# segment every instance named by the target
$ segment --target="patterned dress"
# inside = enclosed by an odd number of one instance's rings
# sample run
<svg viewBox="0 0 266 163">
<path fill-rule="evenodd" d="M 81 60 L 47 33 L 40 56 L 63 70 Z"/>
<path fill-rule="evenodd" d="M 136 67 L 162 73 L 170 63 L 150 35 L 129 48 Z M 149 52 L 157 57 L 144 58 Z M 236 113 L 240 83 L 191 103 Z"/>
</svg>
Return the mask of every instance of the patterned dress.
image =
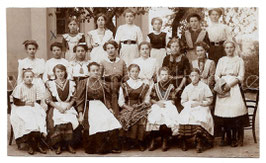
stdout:
<svg viewBox="0 0 266 163">
<path fill-rule="evenodd" d="M 147 113 L 149 106 L 144 103 L 149 101 L 147 95 L 146 97 L 146 93 L 149 88 L 149 86 L 145 84 L 140 80 L 136 80 L 130 79 L 127 82 L 123 83 L 120 89 L 119 96 L 119 106 L 121 107 L 125 104 L 134 108 L 133 110 L 128 110 L 124 108 L 122 108 L 119 119 L 122 125 L 123 129 L 124 132 L 122 134 L 123 136 L 131 139 L 143 141 L 145 136 L 145 132 Z"/>
</svg>

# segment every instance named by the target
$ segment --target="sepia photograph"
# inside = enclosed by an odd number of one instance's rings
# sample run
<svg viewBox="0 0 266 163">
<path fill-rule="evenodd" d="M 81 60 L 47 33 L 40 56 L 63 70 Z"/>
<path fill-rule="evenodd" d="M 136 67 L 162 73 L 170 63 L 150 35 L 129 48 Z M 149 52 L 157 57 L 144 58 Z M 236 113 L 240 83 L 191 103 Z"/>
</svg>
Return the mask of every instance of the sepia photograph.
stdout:
<svg viewBox="0 0 266 163">
<path fill-rule="evenodd" d="M 174 6 L 164 7 L 126 7 L 114 7 L 103 7 L 6 7 L 7 85 L 7 132 L 7 156 L 44 157 L 181 157 L 236 158 L 260 158 L 259 63 L 259 7 L 185 7 Z"/>
</svg>

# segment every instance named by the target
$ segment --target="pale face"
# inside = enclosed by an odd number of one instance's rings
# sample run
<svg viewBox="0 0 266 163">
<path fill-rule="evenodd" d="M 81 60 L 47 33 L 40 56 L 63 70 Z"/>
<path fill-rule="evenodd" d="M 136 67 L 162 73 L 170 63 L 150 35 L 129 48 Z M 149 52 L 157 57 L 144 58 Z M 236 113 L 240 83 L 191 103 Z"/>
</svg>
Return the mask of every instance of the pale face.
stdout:
<svg viewBox="0 0 266 163">
<path fill-rule="evenodd" d="M 196 49 L 197 58 L 200 60 L 201 59 L 205 59 L 206 54 L 206 50 L 201 46 L 197 46 Z"/>
<path fill-rule="evenodd" d="M 233 56 L 234 54 L 235 48 L 233 44 L 234 43 L 230 43 L 230 42 L 226 44 L 224 49 L 227 56 Z"/>
<path fill-rule="evenodd" d="M 191 28 L 194 29 L 199 29 L 200 27 L 200 22 L 197 17 L 191 17 L 189 23 Z"/>
<path fill-rule="evenodd" d="M 54 58 L 59 59 L 61 58 L 62 51 L 61 48 L 54 46 L 52 49 L 52 53 L 54 57 Z"/>
<path fill-rule="evenodd" d="M 100 76 L 100 70 L 98 66 L 94 65 L 93 65 L 91 66 L 90 67 L 90 75 L 95 77 L 96 76 Z"/>
<path fill-rule="evenodd" d="M 37 51 L 37 49 L 35 45 L 31 45 L 31 44 L 27 46 L 26 51 L 29 56 L 29 57 L 34 58 L 35 58 L 35 55 Z"/>
<path fill-rule="evenodd" d="M 31 72 L 25 72 L 24 75 L 24 79 L 23 77 L 25 84 L 29 85 L 32 84 L 33 78 L 33 73 Z"/>
<path fill-rule="evenodd" d="M 177 42 L 173 42 L 170 46 L 171 54 L 174 55 L 181 53 L 180 52 L 180 47 L 178 43 Z"/>
<path fill-rule="evenodd" d="M 210 15 L 210 18 L 212 22 L 218 22 L 218 21 L 220 17 L 219 13 L 213 10 Z"/>
<path fill-rule="evenodd" d="M 108 55 L 108 56 L 113 57 L 116 55 L 116 50 L 114 46 L 115 45 L 109 44 L 106 46 L 106 51 Z"/>
<path fill-rule="evenodd" d="M 129 12 L 130 13 L 126 13 L 125 16 L 126 25 L 127 24 L 133 24 L 134 18 L 135 18 L 133 14 Z"/>
<path fill-rule="evenodd" d="M 169 77 L 169 75 L 167 71 L 162 70 L 160 73 L 160 78 L 162 82 L 164 82 L 168 81 Z"/>
<path fill-rule="evenodd" d="M 144 44 L 140 47 L 140 55 L 144 58 L 148 58 L 150 53 L 150 49 L 148 45 Z"/>
<path fill-rule="evenodd" d="M 105 26 L 105 20 L 103 16 L 99 17 L 97 20 L 97 24 L 98 28 L 104 28 Z"/>
<path fill-rule="evenodd" d="M 84 60 L 86 55 L 86 52 L 84 48 L 80 46 L 79 45 L 76 49 L 76 58 L 79 60 Z"/>
<path fill-rule="evenodd" d="M 160 31 L 162 26 L 161 22 L 159 20 L 155 20 L 153 23 L 153 25 L 152 25 L 154 30 L 156 31 Z"/>
<path fill-rule="evenodd" d="M 139 69 L 136 67 L 134 67 L 130 69 L 129 74 L 132 79 L 137 79 L 139 75 Z"/>
<path fill-rule="evenodd" d="M 71 21 L 68 25 L 68 27 L 70 31 L 70 33 L 73 33 L 77 32 L 78 28 L 78 26 L 76 22 L 77 21 Z"/>
<path fill-rule="evenodd" d="M 57 78 L 58 79 L 62 79 L 60 80 L 65 79 L 65 76 L 66 72 L 60 69 L 56 68 L 55 69 L 55 75 Z"/>
<path fill-rule="evenodd" d="M 200 75 L 196 72 L 191 72 L 190 77 L 191 80 L 193 85 L 197 84 L 200 80 Z"/>
</svg>

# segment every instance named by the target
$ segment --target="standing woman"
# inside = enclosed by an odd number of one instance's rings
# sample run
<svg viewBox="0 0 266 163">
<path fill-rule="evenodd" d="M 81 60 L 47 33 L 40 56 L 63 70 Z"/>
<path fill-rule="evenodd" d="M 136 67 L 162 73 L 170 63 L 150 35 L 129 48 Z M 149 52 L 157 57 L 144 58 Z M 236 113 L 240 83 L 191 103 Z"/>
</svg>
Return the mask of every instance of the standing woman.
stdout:
<svg viewBox="0 0 266 163">
<path fill-rule="evenodd" d="M 147 110 L 149 106 L 149 96 L 147 92 L 149 90 L 149 86 L 142 81 L 142 80 L 138 78 L 140 70 L 139 66 L 135 64 L 131 64 L 128 68 L 130 79 L 121 85 L 119 92 L 119 102 L 118 100 L 119 105 L 122 109 L 119 119 L 122 125 L 123 129 L 121 133 L 124 140 L 126 144 L 124 145 L 138 145 L 140 151 L 144 151 L 145 149 L 144 138 L 145 140 L 145 131 L 147 114 Z"/>
<path fill-rule="evenodd" d="M 78 43 L 73 49 L 73 50 L 76 55 L 76 56 L 75 60 L 70 62 L 70 75 L 73 80 L 77 83 L 77 82 L 86 78 L 89 76 L 88 68 L 87 67 L 89 63 L 86 59 L 86 54 L 88 50 L 88 48 L 85 42 L 81 42 L 83 43 Z"/>
<path fill-rule="evenodd" d="M 93 154 L 104 154 L 112 152 L 113 153 L 121 153 L 120 149 L 118 137 L 118 131 L 121 127 L 119 122 L 113 114 L 113 111 L 110 104 L 110 88 L 101 80 L 100 75 L 100 66 L 97 62 L 92 62 L 88 65 L 88 69 L 90 73 L 90 77 L 86 79 L 79 81 L 76 95 L 76 106 L 78 111 L 79 117 L 79 122 L 83 125 L 84 129 L 83 136 L 83 145 L 86 153 Z"/>
<path fill-rule="evenodd" d="M 126 23 L 126 24 L 119 26 L 116 33 L 115 39 L 117 43 L 119 43 L 121 49 L 120 50 L 120 58 L 124 60 L 128 67 L 130 65 L 133 60 L 134 59 L 139 57 L 138 48 L 138 44 L 143 41 L 143 37 L 141 29 L 133 23 L 136 13 L 130 9 L 126 9 L 124 12 L 123 16 L 124 16 Z"/>
<path fill-rule="evenodd" d="M 69 62 L 75 60 L 75 53 L 73 51 L 74 46 L 75 46 L 80 42 L 85 42 L 85 37 L 83 33 L 79 33 L 79 23 L 76 17 L 74 15 L 73 17 L 69 19 L 68 23 L 69 33 L 64 34 L 63 36 L 62 45 L 63 43 L 63 48 L 65 52 L 65 59 L 69 61 Z"/>
<path fill-rule="evenodd" d="M 101 13 L 95 17 L 96 29 L 88 32 L 88 43 L 89 49 L 92 49 L 90 56 L 91 61 L 97 62 L 98 63 L 107 57 L 106 51 L 104 51 L 103 46 L 106 42 L 112 40 L 113 38 L 113 34 L 110 30 L 106 28 L 106 23 L 107 19 L 105 15 Z"/>
<path fill-rule="evenodd" d="M 42 79 L 42 76 L 45 70 L 45 63 L 44 59 L 36 57 L 36 53 L 39 46 L 35 40 L 27 40 L 23 42 L 24 47 L 25 45 L 26 52 L 28 55 L 28 57 L 21 60 L 18 60 L 19 65 L 18 66 L 18 77 L 17 84 L 19 84 L 23 82 L 23 69 L 31 68 L 34 74 L 33 83 L 35 85 L 38 87 L 39 87 L 40 94 L 43 95 L 45 94 L 45 87 L 44 83 Z M 44 96 L 40 97 L 43 98 L 40 100 L 43 100 Z"/>
<path fill-rule="evenodd" d="M 46 154 L 46 150 L 41 147 L 41 137 L 47 135 L 46 122 L 46 114 L 44 110 L 40 105 L 41 95 L 39 91 L 39 87 L 32 83 L 34 78 L 34 72 L 29 68 L 23 70 L 22 74 L 23 82 L 17 85 L 12 94 L 13 99 L 14 103 L 11 110 L 10 121 L 13 128 L 14 133 L 16 142 L 18 146 L 22 143 L 26 143 L 29 145 L 28 152 L 32 156 L 37 149 L 40 153 Z"/>
<path fill-rule="evenodd" d="M 119 88 L 122 82 L 127 80 L 128 79 L 127 72 L 127 68 L 125 62 L 121 59 L 117 57 L 118 44 L 113 40 L 109 40 L 111 41 L 106 42 L 103 47 L 106 52 L 107 52 L 108 56 L 107 58 L 101 61 L 100 68 L 101 75 L 104 79 L 106 83 L 110 86 L 111 90 L 111 105 L 116 117 L 119 115 L 120 110 L 118 104 L 118 98 Z"/>
<path fill-rule="evenodd" d="M 149 42 L 144 41 L 139 44 L 139 49 L 140 57 L 133 60 L 132 64 L 137 64 L 140 68 L 139 78 L 141 79 L 147 84 L 151 87 L 153 86 L 154 80 L 156 76 L 156 59 L 150 57 L 151 46 Z"/>
<path fill-rule="evenodd" d="M 53 69 L 56 79 L 52 81 L 47 81 L 46 85 L 50 93 L 50 97 L 45 102 L 51 107 L 48 113 L 48 132 L 50 141 L 50 145 L 56 148 L 55 153 L 57 154 L 61 154 L 63 145 L 66 145 L 69 152 L 74 154 L 75 152 L 72 146 L 73 135 L 73 131 L 78 127 L 79 123 L 77 118 L 78 114 L 74 108 L 73 105 L 75 101 L 74 97 L 75 87 L 75 82 L 67 79 L 67 71 L 65 66 L 61 64 L 57 64 Z"/>
<path fill-rule="evenodd" d="M 215 77 L 216 84 L 214 89 L 217 93 L 216 102 L 215 107 L 214 114 L 217 120 L 217 126 L 224 127 L 228 137 L 227 144 L 233 146 L 231 147 L 235 147 L 238 145 L 243 145 L 243 127 L 249 126 L 249 121 L 247 113 L 247 109 L 245 105 L 244 100 L 241 94 L 240 86 L 244 79 L 245 68 L 243 59 L 239 57 L 236 51 L 236 46 L 235 42 L 231 41 L 225 41 L 223 45 L 226 55 L 219 60 L 216 70 Z M 237 131 L 240 136 L 239 143 L 236 137 Z M 232 138 L 230 137 L 232 132 Z"/>
<path fill-rule="evenodd" d="M 192 68 L 196 68 L 200 70 L 200 77 L 201 81 L 208 85 L 209 86 L 211 90 L 213 90 L 215 82 L 214 80 L 215 70 L 215 63 L 213 60 L 207 59 L 207 52 L 209 48 L 209 46 L 204 42 L 197 42 L 195 45 L 195 50 L 197 57 L 197 59 L 192 61 Z"/>
<path fill-rule="evenodd" d="M 223 45 L 224 41 L 228 39 L 230 39 L 230 31 L 229 27 L 224 24 L 220 23 L 219 24 L 219 20 L 222 15 L 222 9 L 218 8 L 216 8 L 209 10 L 208 13 L 211 21 L 208 27 L 207 26 L 207 31 L 209 35 L 210 43 L 210 47 L 209 54 L 208 58 L 212 60 L 217 64 L 219 59 L 224 56 L 225 56 Z"/>
<path fill-rule="evenodd" d="M 167 33 L 161 31 L 163 21 L 160 17 L 156 17 L 152 19 L 151 24 L 153 28 L 153 31 L 147 35 L 147 41 L 150 42 L 151 46 L 151 57 L 156 59 L 156 71 L 158 71 L 160 67 L 162 67 L 163 60 L 166 55 L 166 46 L 169 40 L 168 41 Z"/>
<path fill-rule="evenodd" d="M 170 48 L 171 54 L 165 57 L 163 63 L 163 67 L 168 67 L 169 71 L 169 74 L 173 77 L 172 80 L 174 85 L 176 89 L 176 99 L 175 103 L 177 107 L 179 112 L 181 111 L 182 107 L 180 102 L 181 100 L 181 95 L 182 91 L 186 85 L 188 76 L 190 72 L 190 66 L 189 61 L 185 55 L 180 52 L 181 47 L 180 44 L 180 40 L 176 38 L 174 38 L 169 41 L 168 46 Z"/>
</svg>

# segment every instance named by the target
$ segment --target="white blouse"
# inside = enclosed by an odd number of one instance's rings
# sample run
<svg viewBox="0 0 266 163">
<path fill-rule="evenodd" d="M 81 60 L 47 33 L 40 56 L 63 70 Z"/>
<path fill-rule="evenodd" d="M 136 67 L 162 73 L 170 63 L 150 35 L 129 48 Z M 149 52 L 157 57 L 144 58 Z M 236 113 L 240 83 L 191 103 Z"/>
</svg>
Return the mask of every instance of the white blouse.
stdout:
<svg viewBox="0 0 266 163">
<path fill-rule="evenodd" d="M 143 37 L 141 29 L 137 26 L 133 24 L 133 25 L 124 24 L 124 25 L 119 26 L 116 33 L 115 39 L 118 44 L 121 41 L 131 40 L 135 40 L 137 43 L 138 44 L 143 41 Z"/>
<path fill-rule="evenodd" d="M 72 77 L 84 77 L 89 75 L 88 68 L 89 61 L 71 61 L 70 64 L 70 73 Z"/>
<path fill-rule="evenodd" d="M 98 33 L 97 29 L 95 30 L 89 31 L 87 35 L 89 36 L 91 40 L 90 39 L 90 44 L 92 45 L 99 44 L 101 46 L 105 45 L 103 44 L 107 42 L 108 42 L 108 41 L 113 39 L 113 31 L 112 33 L 109 29 L 105 30 L 105 32 L 103 36 L 104 37 L 100 37 L 100 35 Z"/>
<path fill-rule="evenodd" d="M 229 27 L 224 24 L 218 23 L 211 23 L 207 29 L 208 35 L 211 42 L 217 42 L 224 41 L 230 38 L 231 37 L 230 35 L 230 31 Z"/>
<path fill-rule="evenodd" d="M 155 58 L 151 58 L 143 59 L 143 57 L 139 57 L 139 58 L 134 59 L 132 63 L 139 65 L 140 69 L 139 78 L 144 79 L 146 79 L 151 80 L 153 76 L 156 72 L 156 60 Z"/>
</svg>

